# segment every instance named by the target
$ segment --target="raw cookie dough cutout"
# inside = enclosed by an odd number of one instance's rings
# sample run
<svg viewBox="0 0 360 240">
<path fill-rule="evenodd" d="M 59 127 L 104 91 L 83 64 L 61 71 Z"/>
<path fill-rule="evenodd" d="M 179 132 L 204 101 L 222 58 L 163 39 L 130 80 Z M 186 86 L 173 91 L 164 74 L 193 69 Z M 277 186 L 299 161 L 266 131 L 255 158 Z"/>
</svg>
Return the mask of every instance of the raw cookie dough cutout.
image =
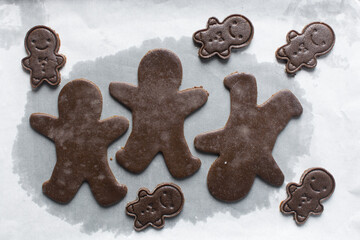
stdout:
<svg viewBox="0 0 360 240">
<path fill-rule="evenodd" d="M 230 202 L 239 200 L 246 196 L 253 184 L 255 177 L 258 176 L 268 183 L 275 186 L 282 186 L 284 179 L 284 175 L 273 158 L 272 152 L 277 136 L 286 126 L 290 119 L 301 115 L 303 110 L 301 105 L 297 98 L 288 90 L 283 90 L 275 94 L 262 105 L 257 105 L 257 91 L 256 80 L 254 76 L 242 73 L 234 73 L 227 76 L 224 80 L 224 85 L 230 90 L 231 104 L 231 110 L 229 118 L 224 128 L 214 131 L 198 135 L 194 140 L 195 148 L 202 151 L 221 155 L 215 161 L 210 168 L 207 179 L 208 188 L 211 194 L 216 198 L 220 200 Z"/>
<path fill-rule="evenodd" d="M 141 188 L 138 192 L 138 198 L 134 201 L 127 204 L 126 209 L 126 214 L 135 217 L 134 222 L 134 229 L 138 231 L 142 230 L 150 226 L 159 229 L 164 227 L 165 222 L 165 218 L 173 217 L 179 214 L 183 208 L 184 202 L 184 197 L 180 187 L 175 184 L 171 183 L 165 183 L 157 186 L 152 193 L 146 188 Z"/>
<path fill-rule="evenodd" d="M 300 180 L 300 184 L 293 183 L 289 183 L 286 188 L 288 196 L 286 200 L 282 201 L 280 207 L 280 211 L 285 214 L 293 214 L 294 219 L 297 224 L 304 224 L 305 222 L 311 214 L 315 215 L 319 215 L 323 212 L 324 208 L 321 203 L 327 199 L 330 198 L 335 188 L 335 181 L 333 177 L 329 172 L 322 168 L 310 168 L 304 172 Z"/>
<path fill-rule="evenodd" d="M 193 41 L 201 45 L 198 53 L 201 58 L 209 58 L 217 54 L 221 59 L 226 59 L 230 57 L 231 49 L 234 48 L 241 48 L 249 45 L 252 39 L 254 33 L 254 29 L 250 20 L 245 17 L 241 15 L 236 14 L 228 16 L 221 24 L 218 19 L 212 16 L 208 21 L 206 29 L 199 30 L 193 34 Z"/>
<path fill-rule="evenodd" d="M 60 84 L 61 80 L 59 69 L 64 66 L 67 58 L 63 55 L 58 53 L 60 46 L 60 39 L 57 33 L 53 30 L 48 27 L 44 26 L 36 26 L 29 30 L 25 38 L 25 48 L 29 56 L 22 60 L 22 65 L 24 69 L 30 71 L 30 81 L 33 88 L 37 88 L 44 81 L 53 86 L 56 86 Z"/>
<path fill-rule="evenodd" d="M 317 57 L 323 55 L 327 53 L 333 48 L 335 41 L 335 36 L 334 32 L 330 26 L 324 23 L 319 22 L 315 22 L 305 26 L 301 34 L 293 30 L 287 34 L 287 43 L 281 47 L 276 51 L 276 58 L 287 61 L 286 68 L 286 73 L 292 74 L 300 70 L 304 66 L 308 68 L 314 68 L 317 64 Z"/>
<path fill-rule="evenodd" d="M 111 171 L 107 161 L 107 151 L 108 145 L 125 133 L 128 128 L 129 122 L 125 117 L 114 116 L 100 121 L 102 109 L 102 96 L 100 91 L 94 83 L 84 79 L 78 79 L 70 82 L 64 86 L 59 95 L 58 102 L 59 118 L 43 113 L 33 113 L 30 117 L 30 124 L 32 128 L 41 134 L 47 137 L 55 143 L 57 160 L 51 178 L 43 184 L 43 193 L 55 201 L 61 203 L 67 203 L 71 201 L 84 181 L 88 182 L 91 190 L 95 198 L 100 205 L 105 206 L 113 205 L 122 199 L 127 194 L 127 189 L 125 185 L 119 184 Z"/>
<path fill-rule="evenodd" d="M 117 82 L 112 82 L 109 87 L 110 93 L 115 99 L 131 109 L 133 116 L 133 125 L 131 134 L 124 148 L 120 150 L 116 153 L 116 160 L 122 167 L 131 172 L 138 173 L 144 171 L 158 152 L 162 152 L 167 167 L 173 177 L 178 178 L 184 178 L 193 174 L 199 169 L 201 164 L 200 160 L 192 155 L 188 147 L 184 134 L 184 121 L 187 116 L 205 104 L 208 98 L 208 92 L 201 87 L 196 87 L 189 89 L 178 91 L 182 80 L 182 68 L 180 60 L 173 52 L 165 49 L 156 49 L 148 52 L 141 61 L 138 70 L 138 87 L 130 84 Z"/>
</svg>

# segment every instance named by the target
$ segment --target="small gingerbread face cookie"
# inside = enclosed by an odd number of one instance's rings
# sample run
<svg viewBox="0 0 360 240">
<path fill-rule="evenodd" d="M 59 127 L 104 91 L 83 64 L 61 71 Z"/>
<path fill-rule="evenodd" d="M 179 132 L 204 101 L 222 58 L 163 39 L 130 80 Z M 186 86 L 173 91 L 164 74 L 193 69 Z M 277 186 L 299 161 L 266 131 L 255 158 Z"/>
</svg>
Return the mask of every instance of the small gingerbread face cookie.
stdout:
<svg viewBox="0 0 360 240">
<path fill-rule="evenodd" d="M 31 84 L 33 88 L 38 87 L 44 81 L 48 82 L 49 84 L 54 86 L 59 85 L 61 80 L 59 70 L 65 63 L 66 59 L 64 55 L 58 54 L 58 52 L 60 45 L 60 41 L 59 37 L 55 32 L 55 31 L 45 26 L 37 26 L 29 30 L 25 38 L 25 47 L 27 52 L 29 56 L 23 59 L 22 62 L 23 68 L 31 72 L 30 73 Z"/>
<path fill-rule="evenodd" d="M 247 46 L 251 41 L 253 36 L 254 30 L 251 22 L 245 17 L 241 15 L 229 15 L 221 24 L 217 18 L 213 17 L 209 19 L 207 24 L 207 28 L 198 31 L 194 33 L 193 38 L 194 41 L 202 45 L 199 51 L 199 56 L 203 58 L 209 58 L 216 54 L 222 59 L 226 59 L 230 57 L 231 48 L 239 48 Z"/>
<path fill-rule="evenodd" d="M 301 178 L 300 184 L 290 183 L 287 186 L 287 190 L 288 198 L 281 203 L 280 207 L 280 211 L 286 214 L 294 214 L 294 219 L 297 224 L 302 224 L 306 221 L 310 214 L 320 215 L 323 211 L 323 206 L 321 202 L 327 199 L 331 196 L 334 191 L 335 187 L 335 181 L 333 177 L 329 172 L 324 169 L 320 168 L 314 168 L 306 170 Z"/>
<path fill-rule="evenodd" d="M 324 23 L 319 22 L 315 22 L 306 26 L 303 30 L 301 34 L 295 31 L 290 31 L 287 35 L 287 44 L 279 48 L 276 52 L 276 56 L 278 59 L 287 60 L 286 71 L 291 74 L 301 69 L 302 65 L 309 68 L 314 68 L 317 64 L 316 57 L 323 55 L 327 53 L 331 50 L 334 45 L 335 41 L 335 36 L 334 32 L 330 26 Z"/>
<path fill-rule="evenodd" d="M 126 213 L 131 216 L 135 216 L 134 225 L 134 229 L 138 231 L 142 230 L 149 226 L 160 229 L 160 228 L 164 227 L 165 222 L 164 221 L 164 217 L 173 217 L 179 214 L 183 207 L 184 201 L 184 197 L 180 187 L 175 184 L 171 183 L 166 183 L 157 186 L 153 193 L 150 193 L 148 189 L 144 188 L 141 188 L 138 193 L 138 199 L 134 201 L 127 204 L 126 209 Z"/>
</svg>

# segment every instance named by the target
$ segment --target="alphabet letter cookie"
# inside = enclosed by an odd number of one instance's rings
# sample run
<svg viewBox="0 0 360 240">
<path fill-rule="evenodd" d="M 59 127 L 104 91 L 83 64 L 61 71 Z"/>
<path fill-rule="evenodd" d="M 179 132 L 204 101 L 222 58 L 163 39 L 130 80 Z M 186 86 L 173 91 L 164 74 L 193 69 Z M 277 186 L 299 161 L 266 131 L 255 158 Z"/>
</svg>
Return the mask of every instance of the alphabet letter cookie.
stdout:
<svg viewBox="0 0 360 240">
<path fill-rule="evenodd" d="M 138 193 L 138 199 L 134 201 L 127 204 L 126 209 L 126 213 L 130 216 L 134 216 L 134 229 L 138 231 L 142 230 L 149 226 L 159 229 L 163 227 L 165 223 L 164 218 L 174 217 L 180 213 L 183 207 L 184 203 L 184 197 L 180 187 L 175 184 L 171 183 L 164 183 L 156 187 L 152 194 L 147 188 L 141 188 Z"/>
<path fill-rule="evenodd" d="M 286 188 L 288 196 L 286 200 L 282 201 L 280 207 L 280 211 L 285 214 L 294 214 L 294 219 L 297 224 L 303 224 L 311 214 L 320 215 L 323 211 L 323 207 L 322 202 L 330 197 L 334 191 L 335 187 L 335 181 L 333 177 L 329 172 L 324 169 L 320 168 L 312 168 L 305 171 L 302 176 L 300 180 L 300 184 L 293 183 L 289 183 Z"/>
<path fill-rule="evenodd" d="M 287 44 L 279 48 L 276 52 L 276 57 L 283 60 L 287 61 L 286 70 L 287 73 L 292 74 L 301 69 L 302 65 L 309 68 L 314 68 L 317 64 L 316 57 L 323 55 L 327 53 L 331 50 L 334 45 L 335 41 L 335 36 L 334 32 L 330 26 L 324 23 L 319 22 L 315 22 L 305 26 L 301 34 L 293 30 L 287 34 Z"/>
<path fill-rule="evenodd" d="M 141 61 L 138 70 L 138 87 L 125 83 L 112 82 L 109 87 L 110 94 L 117 100 L 132 110 L 133 116 L 133 126 L 131 134 L 124 148 L 118 151 L 116 155 L 117 162 L 124 168 L 129 171 L 135 173 L 140 173 L 147 167 L 158 152 L 162 152 L 167 166 L 171 174 L 176 178 L 184 178 L 193 174 L 199 169 L 201 164 L 200 160 L 191 154 L 184 136 L 184 120 L 189 114 L 202 106 L 207 101 L 208 93 L 200 87 L 178 91 L 181 84 L 182 76 L 182 68 L 180 60 L 173 52 L 163 49 L 156 49 L 148 52 Z"/>
<path fill-rule="evenodd" d="M 66 203 L 71 201 L 84 181 L 88 182 L 95 198 L 100 205 L 107 206 L 114 204 L 121 200 L 127 194 L 127 187 L 118 183 L 110 169 L 107 160 L 107 148 L 109 144 L 126 132 L 129 124 L 127 119 L 123 117 L 115 116 L 104 120 L 100 120 L 102 109 L 102 98 L 101 93 L 97 86 L 88 80 L 82 79 L 78 79 L 70 82 L 64 86 L 59 95 L 58 102 L 59 118 L 43 113 L 35 113 L 30 116 L 30 121 L 31 127 L 43 135 L 55 142 L 57 158 L 56 164 L 50 179 L 43 184 L 43 191 L 45 195 L 54 200 L 61 203 Z"/>
<path fill-rule="evenodd" d="M 37 87 L 44 81 L 53 86 L 59 85 L 61 80 L 59 70 L 65 63 L 66 59 L 64 55 L 58 54 L 59 49 L 60 45 L 60 40 L 58 35 L 53 30 L 48 27 L 44 26 L 36 26 L 29 30 L 25 38 L 25 47 L 27 52 L 29 56 L 23 59 L 22 62 L 23 67 L 30 72 L 30 81 L 33 88 Z"/>
<path fill-rule="evenodd" d="M 245 17 L 241 15 L 230 15 L 221 23 L 219 23 L 218 19 L 214 17 L 210 18 L 207 24 L 207 28 L 195 32 L 193 36 L 193 40 L 197 43 L 201 44 L 201 48 L 199 50 L 199 56 L 203 58 L 209 58 L 216 54 L 222 59 L 226 59 L 230 57 L 231 48 L 241 48 L 249 45 L 252 39 L 254 33 L 254 29 L 251 22 Z"/>
<path fill-rule="evenodd" d="M 257 92 L 256 79 L 251 75 L 240 73 L 234 73 L 224 78 L 224 85 L 230 90 L 231 104 L 231 110 L 229 118 L 224 128 L 212 132 L 201 134 L 196 137 L 194 142 L 197 149 L 206 152 L 214 153 L 220 155 L 212 165 L 209 171 L 207 179 L 208 188 L 211 194 L 216 198 L 223 201 L 234 201 L 239 200 L 245 196 L 249 191 L 256 176 L 257 175 L 270 184 L 276 186 L 282 185 L 284 177 L 282 172 L 276 163 L 272 156 L 272 150 L 278 135 L 287 124 L 291 118 L 301 115 L 302 111 L 302 106 L 295 96 L 288 90 L 283 90 L 275 94 L 267 101 L 261 105 L 257 105 Z"/>
</svg>

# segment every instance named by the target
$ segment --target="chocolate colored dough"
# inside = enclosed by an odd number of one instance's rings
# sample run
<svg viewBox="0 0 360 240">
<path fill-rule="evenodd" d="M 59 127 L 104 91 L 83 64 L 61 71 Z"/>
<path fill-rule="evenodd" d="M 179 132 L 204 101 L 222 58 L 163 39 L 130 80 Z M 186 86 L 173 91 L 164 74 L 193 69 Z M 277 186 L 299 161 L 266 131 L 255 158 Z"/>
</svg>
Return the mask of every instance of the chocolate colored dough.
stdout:
<svg viewBox="0 0 360 240">
<path fill-rule="evenodd" d="M 221 24 L 217 18 L 213 17 L 209 19 L 207 24 L 207 28 L 195 32 L 193 36 L 193 40 L 201 45 L 198 53 L 200 57 L 205 58 L 209 58 L 217 54 L 220 58 L 225 59 L 230 58 L 231 48 L 241 48 L 249 45 L 252 39 L 254 33 L 254 29 L 251 22 L 245 17 L 241 15 L 229 15 Z"/>
<path fill-rule="evenodd" d="M 314 68 L 317 64 L 316 57 L 323 55 L 327 53 L 333 48 L 335 41 L 335 36 L 334 32 L 330 26 L 324 23 L 319 22 L 315 22 L 305 26 L 301 34 L 293 30 L 287 34 L 287 44 L 279 48 L 276 52 L 276 57 L 283 60 L 287 61 L 286 70 L 287 73 L 292 74 L 299 70 L 304 66 L 310 68 Z"/>
<path fill-rule="evenodd" d="M 230 202 L 239 200 L 246 196 L 250 189 L 257 174 L 260 177 L 266 182 L 275 186 L 282 186 L 284 179 L 284 175 L 273 158 L 272 154 L 272 150 L 278 135 L 287 124 L 291 118 L 298 116 L 302 114 L 302 106 L 296 97 L 288 90 L 283 90 L 275 94 L 262 105 L 257 105 L 257 91 L 256 80 L 254 76 L 242 73 L 234 73 L 224 78 L 224 85 L 230 90 L 231 104 L 231 110 L 229 118 L 224 128 L 222 129 L 198 135 L 194 141 L 196 149 L 220 155 L 215 161 L 210 168 L 207 179 L 208 188 L 211 194 L 217 199 Z"/>
<path fill-rule="evenodd" d="M 174 217 L 180 213 L 183 207 L 184 203 L 184 197 L 180 187 L 175 184 L 171 183 L 166 183 L 158 185 L 152 194 L 147 188 L 141 188 L 138 193 L 138 198 L 134 201 L 127 204 L 126 209 L 126 213 L 130 216 L 134 216 L 134 229 L 138 231 L 142 230 L 149 226 L 159 229 L 164 227 L 165 222 L 164 218 Z"/>
<path fill-rule="evenodd" d="M 282 201 L 280 205 L 280 211 L 285 214 L 293 214 L 294 219 L 297 224 L 303 224 L 308 218 L 310 214 L 319 215 L 323 212 L 324 207 L 321 203 L 330 197 L 334 191 L 335 187 L 335 181 L 333 177 L 329 172 L 322 168 L 310 168 L 304 172 L 300 180 L 300 184 L 293 183 L 289 183 L 286 188 L 288 196 L 286 200 Z"/>
<path fill-rule="evenodd" d="M 95 84 L 85 79 L 78 79 L 70 82 L 64 86 L 59 95 L 58 102 L 59 118 L 43 113 L 35 113 L 30 116 L 30 123 L 32 128 L 55 142 L 57 159 L 51 178 L 43 184 L 43 193 L 55 201 L 62 203 L 66 203 L 71 201 L 84 181 L 88 182 L 91 190 L 98 203 L 103 206 L 108 206 L 116 203 L 122 199 L 127 193 L 127 189 L 125 185 L 119 184 L 112 173 L 107 161 L 107 148 L 110 143 L 125 133 L 128 128 L 129 124 L 128 120 L 124 117 L 114 116 L 104 120 L 100 120 L 102 109 L 102 99 L 101 92 Z"/>
<path fill-rule="evenodd" d="M 61 80 L 59 69 L 65 64 L 66 60 L 65 56 L 58 53 L 60 46 L 60 40 L 58 34 L 53 30 L 48 27 L 44 26 L 36 26 L 29 30 L 25 38 L 25 48 L 29 56 L 22 60 L 22 65 L 24 69 L 30 71 L 30 81 L 33 88 L 38 87 L 44 81 L 53 86 L 59 85 Z"/>
<path fill-rule="evenodd" d="M 109 87 L 110 93 L 114 98 L 132 110 L 133 118 L 133 126 L 131 134 L 124 148 L 120 150 L 116 153 L 116 160 L 122 167 L 131 172 L 135 173 L 139 173 L 145 170 L 157 153 L 162 152 L 168 169 L 174 178 L 184 178 L 193 174 L 199 169 L 201 164 L 200 160 L 192 155 L 189 149 L 184 136 L 184 119 L 192 112 L 198 109 L 207 101 L 208 95 L 207 91 L 199 87 L 178 91 L 181 84 L 182 76 L 182 67 L 179 58 L 171 51 L 164 49 L 156 49 L 148 52 L 141 61 L 138 70 L 138 87 L 126 83 L 112 82 Z"/>
</svg>

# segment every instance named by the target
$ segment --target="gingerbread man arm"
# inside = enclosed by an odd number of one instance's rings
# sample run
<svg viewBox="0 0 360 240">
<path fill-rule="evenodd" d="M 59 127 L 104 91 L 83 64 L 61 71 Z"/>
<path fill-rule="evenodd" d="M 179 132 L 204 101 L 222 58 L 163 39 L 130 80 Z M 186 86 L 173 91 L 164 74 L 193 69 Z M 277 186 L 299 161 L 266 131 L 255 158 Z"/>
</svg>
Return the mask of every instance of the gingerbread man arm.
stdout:
<svg viewBox="0 0 360 240">
<path fill-rule="evenodd" d="M 126 132 L 129 126 L 129 122 L 126 118 L 118 116 L 114 116 L 100 121 L 100 127 L 99 131 L 105 136 L 108 143 L 109 144 L 122 135 Z"/>
<path fill-rule="evenodd" d="M 57 54 L 56 56 L 57 62 L 60 66 L 64 65 L 65 61 L 65 57 L 62 55 Z"/>
<path fill-rule="evenodd" d="M 26 69 L 30 68 L 30 60 L 29 62 L 30 58 L 31 57 L 27 57 L 23 59 L 22 60 L 22 64 Z"/>
<path fill-rule="evenodd" d="M 45 136 L 54 141 L 55 135 L 56 137 L 56 132 L 55 132 L 58 119 L 54 116 L 48 114 L 40 113 L 32 113 L 30 117 L 30 124 L 32 128 L 41 134 Z"/>
<path fill-rule="evenodd" d="M 194 89 L 187 89 L 179 92 L 178 95 L 179 96 L 178 101 L 182 102 L 182 106 L 180 109 L 185 115 L 185 116 L 191 113 L 196 110 L 202 106 L 207 102 L 208 96 L 209 95 L 207 91 L 202 88 L 196 88 Z"/>
<path fill-rule="evenodd" d="M 118 101 L 123 104 L 127 107 L 131 109 L 132 109 L 136 100 L 137 93 L 139 88 L 135 86 L 127 83 L 111 82 L 109 86 L 110 95 Z"/>
<path fill-rule="evenodd" d="M 210 132 L 201 134 L 197 136 L 196 137 L 194 141 L 195 148 L 199 150 L 204 152 L 208 152 L 216 154 L 220 154 L 221 143 L 223 140 L 224 129 L 214 131 Z"/>
<path fill-rule="evenodd" d="M 312 211 L 316 214 L 321 214 L 319 213 L 323 212 L 323 208 L 322 204 L 319 203 L 318 206 Z"/>
<path fill-rule="evenodd" d="M 274 95 L 266 102 L 260 106 L 265 116 L 268 121 L 267 129 L 269 130 L 269 134 L 276 136 L 283 130 L 291 118 L 299 116 L 302 114 L 303 109 L 299 101 L 291 91 L 287 90 L 282 90 Z"/>
</svg>

